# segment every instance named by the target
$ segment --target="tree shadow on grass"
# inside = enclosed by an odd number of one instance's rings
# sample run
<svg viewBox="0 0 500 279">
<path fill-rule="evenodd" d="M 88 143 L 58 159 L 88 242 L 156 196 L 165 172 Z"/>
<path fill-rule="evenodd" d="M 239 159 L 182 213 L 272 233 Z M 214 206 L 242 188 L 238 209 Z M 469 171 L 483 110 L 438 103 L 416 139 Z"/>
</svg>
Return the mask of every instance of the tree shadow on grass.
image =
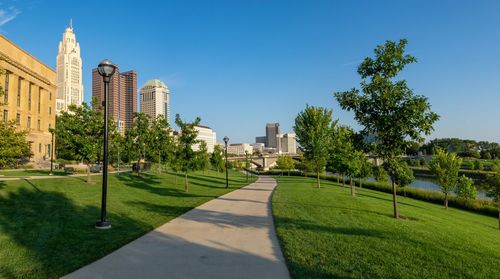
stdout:
<svg viewBox="0 0 500 279">
<path fill-rule="evenodd" d="M 0 239 L 0 258 L 10 258 L 6 261 L 0 261 L 0 277 L 28 277 L 53 278 L 61 276 L 95 260 L 100 258 L 154 228 L 149 225 L 127 217 L 110 212 L 108 216 L 112 224 L 113 228 L 109 230 L 98 230 L 94 228 L 95 223 L 100 216 L 100 209 L 96 206 L 81 206 L 76 204 L 61 193 L 36 190 L 32 190 L 23 187 L 16 191 L 0 197 L 0 231 L 9 237 Z M 35 189 L 34 182 L 28 181 Z"/>
<path fill-rule="evenodd" d="M 365 193 L 357 193 L 356 195 L 364 197 L 367 197 L 384 201 L 387 201 L 392 203 L 392 199 L 385 198 L 376 196 L 377 195 L 373 195 Z M 409 206 L 417 208 L 424 209 L 423 207 L 411 204 L 404 202 L 398 200 L 398 204 Z M 399 195 L 398 197 L 400 197 Z"/>
</svg>

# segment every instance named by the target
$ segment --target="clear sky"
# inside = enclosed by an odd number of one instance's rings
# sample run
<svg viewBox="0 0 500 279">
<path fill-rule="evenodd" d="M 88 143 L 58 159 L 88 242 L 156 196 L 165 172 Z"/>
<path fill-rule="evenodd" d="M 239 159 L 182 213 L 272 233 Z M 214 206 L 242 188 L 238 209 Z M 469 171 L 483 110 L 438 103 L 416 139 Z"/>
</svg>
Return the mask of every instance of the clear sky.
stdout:
<svg viewBox="0 0 500 279">
<path fill-rule="evenodd" d="M 409 39 L 408 51 L 420 61 L 408 67 L 402 75 L 416 93 L 428 96 L 433 110 L 441 116 L 431 137 L 457 137 L 500 142 L 500 1 L 421 0 L 365 1 L 274 1 L 270 0 L 224 1 L 29 1 L 0 1 L 0 29 L 3 34 L 47 64 L 55 68 L 58 44 L 70 18 L 82 50 L 85 100 L 91 99 L 91 70 L 104 58 L 109 58 L 124 70 L 137 70 L 139 88 L 149 79 L 158 78 L 166 82 L 171 91 L 172 118 L 176 112 L 189 121 L 200 115 L 202 123 L 215 129 L 219 140 L 226 134 L 234 142 L 253 142 L 255 136 L 264 135 L 266 122 L 280 122 L 283 132 L 292 131 L 294 116 L 308 104 L 332 108 L 339 122 L 357 127 L 350 113 L 341 111 L 333 98 L 332 92 L 347 90 L 360 84 L 355 68 L 364 57 L 372 56 L 374 47 L 386 40 Z"/>
</svg>

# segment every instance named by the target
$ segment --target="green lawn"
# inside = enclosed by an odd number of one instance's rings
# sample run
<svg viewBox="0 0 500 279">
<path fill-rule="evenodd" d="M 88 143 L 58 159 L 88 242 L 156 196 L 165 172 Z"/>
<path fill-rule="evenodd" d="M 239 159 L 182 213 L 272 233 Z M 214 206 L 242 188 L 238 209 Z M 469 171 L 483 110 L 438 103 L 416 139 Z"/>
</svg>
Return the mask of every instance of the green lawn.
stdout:
<svg viewBox="0 0 500 279">
<path fill-rule="evenodd" d="M 277 231 L 292 278 L 500 278 L 500 233 L 497 219 L 451 208 L 446 210 L 441 206 L 407 198 L 399 197 L 400 214 L 406 218 L 398 220 L 392 218 L 392 196 L 388 194 L 359 188 L 356 197 L 352 197 L 348 188 L 343 188 L 336 183 L 323 181 L 321 189 L 314 188 L 316 180 L 298 177 L 280 177 L 277 189 L 273 195 L 273 212 Z"/>
<path fill-rule="evenodd" d="M 20 177 L 39 176 L 45 176 L 49 175 L 50 171 L 51 170 L 42 169 L 44 170 L 36 169 L 28 169 L 24 170 L 0 170 L 0 179 L 3 175 L 3 177 Z M 69 175 L 63 171 L 65 170 L 53 169 L 53 174 L 57 176 L 60 176 Z"/>
<path fill-rule="evenodd" d="M 92 177 L 94 184 L 86 184 L 83 177 L 71 177 L 55 179 L 7 181 L 0 181 L 0 278 L 24 277 L 37 278 L 56 278 L 98 259 L 166 222 L 203 203 L 246 184 L 244 177 L 240 173 L 230 172 L 230 190 L 225 189 L 225 177 L 212 172 L 198 173 L 190 176 L 190 188 L 188 194 L 183 191 L 183 177 L 179 173 L 178 184 L 174 185 L 174 174 L 145 174 L 140 178 L 130 173 L 115 174 L 109 177 L 108 200 L 108 215 L 113 228 L 109 230 L 98 230 L 93 227 L 100 216 L 101 184 L 100 176 Z"/>
</svg>

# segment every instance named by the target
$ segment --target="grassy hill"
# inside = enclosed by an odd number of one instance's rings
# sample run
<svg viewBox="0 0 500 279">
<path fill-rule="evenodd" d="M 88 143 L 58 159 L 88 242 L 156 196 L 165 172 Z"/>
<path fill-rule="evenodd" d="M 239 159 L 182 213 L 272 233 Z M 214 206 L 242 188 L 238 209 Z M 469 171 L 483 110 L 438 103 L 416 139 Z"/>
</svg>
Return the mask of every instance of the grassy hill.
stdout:
<svg viewBox="0 0 500 279">
<path fill-rule="evenodd" d="M 315 188 L 315 179 L 296 177 L 278 177 L 279 185 L 273 196 L 273 212 L 277 231 L 291 275 L 296 278 L 500 278 L 500 233 L 497 219 L 451 208 L 447 210 L 438 205 L 399 196 L 400 213 L 404 219 L 397 220 L 392 218 L 392 199 L 391 195 L 366 189 L 357 189 L 357 197 L 352 197 L 348 188 L 344 188 L 334 182 L 322 181 L 322 189 Z"/>
</svg>

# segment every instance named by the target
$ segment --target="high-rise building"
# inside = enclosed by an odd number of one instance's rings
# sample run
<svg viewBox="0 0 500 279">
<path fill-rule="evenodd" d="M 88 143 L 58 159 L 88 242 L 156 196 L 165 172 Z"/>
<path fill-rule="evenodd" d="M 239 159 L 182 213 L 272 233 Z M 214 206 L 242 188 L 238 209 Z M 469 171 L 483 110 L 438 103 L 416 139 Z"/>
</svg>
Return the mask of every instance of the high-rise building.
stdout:
<svg viewBox="0 0 500 279">
<path fill-rule="evenodd" d="M 297 150 L 296 141 L 296 135 L 292 133 L 288 133 L 280 136 L 280 146 L 279 153 L 296 154 Z"/>
<path fill-rule="evenodd" d="M 70 21 L 70 26 L 65 29 L 62 40 L 59 43 L 59 47 L 56 64 L 57 78 L 56 84 L 57 88 L 56 103 L 56 111 L 58 115 L 62 111 L 67 110 L 68 106 L 74 104 L 80 107 L 84 99 L 83 85 L 82 78 L 82 60 L 80 54 L 80 46 L 76 39 L 75 32 L 74 34 L 72 24 Z"/>
<path fill-rule="evenodd" d="M 280 132 L 279 123 L 268 123 L 266 126 L 266 147 L 278 148 L 277 139 L 277 135 L 281 133 Z"/>
<path fill-rule="evenodd" d="M 157 79 L 153 79 L 146 82 L 146 84 L 141 88 L 140 93 L 140 111 L 148 115 L 153 119 L 160 115 L 164 116 L 170 126 L 170 106 L 169 90 L 165 83 Z"/>
<path fill-rule="evenodd" d="M 129 71 L 120 73 L 117 65 L 116 71 L 111 78 L 109 88 L 109 98 L 108 103 L 110 116 L 112 117 L 117 124 L 117 128 L 120 133 L 124 133 L 125 130 L 131 127 L 133 120 L 133 113 L 137 111 L 137 99 L 136 95 L 137 89 L 137 73 L 134 71 Z M 104 84 L 102 78 L 95 67 L 92 71 L 92 92 L 93 98 L 96 98 L 98 102 L 96 109 L 101 108 L 101 105 L 104 99 Z"/>
<path fill-rule="evenodd" d="M 0 84 L 4 91 L 1 102 L 5 105 L 0 106 L 0 110 L 2 114 L 1 121 L 15 121 L 19 129 L 28 131 L 27 139 L 30 143 L 31 149 L 33 156 L 31 160 L 37 163 L 50 162 L 50 156 L 52 148 L 50 128 L 55 128 L 56 86 L 56 71 L 43 63 L 10 41 L 2 35 L 0 35 L 0 68 L 5 70 L 5 74 L 0 75 Z"/>
<path fill-rule="evenodd" d="M 233 143 L 235 144 L 230 144 L 227 149 L 227 153 L 230 154 L 239 155 L 237 156 L 246 155 L 246 152 L 251 155 L 253 152 L 253 148 L 250 144 L 246 143 Z"/>
<path fill-rule="evenodd" d="M 255 143 L 261 143 L 265 145 L 267 143 L 267 139 L 266 136 L 259 136 L 255 138 Z"/>
<path fill-rule="evenodd" d="M 214 147 L 216 143 L 216 132 L 214 132 L 211 128 L 206 126 L 199 125 L 194 127 L 198 132 L 197 139 L 197 140 L 206 142 L 208 151 L 209 153 L 213 153 Z M 199 144 L 196 144 L 192 146 L 193 151 L 198 151 L 199 149 Z"/>
</svg>

